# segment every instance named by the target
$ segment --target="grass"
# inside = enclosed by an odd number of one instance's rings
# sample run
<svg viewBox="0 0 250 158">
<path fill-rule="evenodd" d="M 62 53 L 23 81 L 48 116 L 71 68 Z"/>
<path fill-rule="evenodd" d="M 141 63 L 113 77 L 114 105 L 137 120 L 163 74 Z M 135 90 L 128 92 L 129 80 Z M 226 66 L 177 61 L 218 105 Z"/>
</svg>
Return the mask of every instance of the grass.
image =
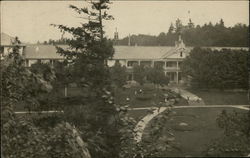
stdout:
<svg viewBox="0 0 250 158">
<path fill-rule="evenodd" d="M 142 119 L 142 118 L 148 114 L 148 110 L 130 110 L 128 113 L 129 116 L 135 119 L 136 122 L 137 120 L 137 122 Z"/>
<path fill-rule="evenodd" d="M 223 130 L 216 125 L 216 119 L 223 109 L 225 109 L 229 112 L 235 110 L 239 112 L 247 112 L 246 110 L 242 110 L 233 108 L 185 108 L 181 109 L 174 109 L 170 116 L 169 120 L 165 124 L 164 131 L 167 131 L 168 128 L 172 129 L 175 138 L 175 142 L 178 150 L 173 150 L 169 152 L 164 153 L 164 156 L 179 157 L 190 156 L 194 157 L 195 156 L 205 156 L 205 153 L 202 152 L 207 149 L 207 145 L 213 141 L 219 138 L 223 135 Z M 180 126 L 180 123 L 187 123 L 187 126 Z M 145 133 L 151 129 L 145 128 Z M 142 138 L 147 140 L 147 137 Z M 147 127 L 151 127 L 148 124 Z M 150 123 L 154 122 L 152 120 Z M 162 133 L 166 133 L 167 137 L 167 132 Z"/>
<path fill-rule="evenodd" d="M 158 89 L 154 88 L 154 86 L 149 84 L 145 84 L 147 85 L 136 87 L 134 87 L 126 89 L 117 89 L 115 93 L 115 102 L 116 104 L 125 105 L 129 105 L 134 108 L 137 107 L 147 107 L 158 106 L 159 101 L 164 102 L 164 99 L 161 97 L 162 95 L 167 93 L 167 92 L 160 89 Z M 188 105 L 188 103 L 184 98 L 180 98 L 178 103 L 174 104 L 177 106 L 180 105 L 185 106 L 183 105 Z M 139 90 L 140 89 L 144 90 L 143 91 L 143 94 L 138 94 Z M 127 101 L 126 102 L 126 98 L 128 98 L 131 100 Z M 137 91 L 137 93 L 135 96 L 135 91 Z"/>
<path fill-rule="evenodd" d="M 216 91 L 205 91 L 199 90 L 189 89 L 190 92 L 195 94 L 201 98 L 202 98 L 206 105 L 248 105 L 249 103 L 247 95 L 247 92 L 234 92 Z"/>
</svg>

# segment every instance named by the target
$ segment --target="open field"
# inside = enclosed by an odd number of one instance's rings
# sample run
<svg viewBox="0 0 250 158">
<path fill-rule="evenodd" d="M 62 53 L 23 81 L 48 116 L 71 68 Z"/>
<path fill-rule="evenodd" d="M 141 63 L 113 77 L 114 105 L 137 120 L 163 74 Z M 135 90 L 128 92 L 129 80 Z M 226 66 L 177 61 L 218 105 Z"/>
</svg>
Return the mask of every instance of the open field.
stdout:
<svg viewBox="0 0 250 158">
<path fill-rule="evenodd" d="M 176 145 L 175 149 L 169 152 L 163 153 L 160 155 L 177 157 L 181 156 L 182 157 L 189 156 L 205 156 L 205 153 L 202 152 L 207 149 L 207 145 L 211 143 L 214 140 L 220 138 L 223 134 L 223 130 L 218 127 L 216 123 L 216 119 L 223 109 L 230 111 L 236 111 L 244 113 L 248 111 L 234 108 L 181 108 L 179 109 L 173 109 L 169 119 L 165 124 L 163 134 L 165 132 L 167 137 L 167 128 L 171 128 L 174 135 L 175 139 L 174 141 Z M 149 132 L 150 128 L 150 124 L 154 123 L 155 120 L 152 120 L 145 130 L 145 133 Z M 147 139 L 147 135 L 146 137 L 145 134 L 143 139 Z M 181 123 L 185 123 L 185 126 L 179 124 Z"/>
<path fill-rule="evenodd" d="M 205 91 L 199 90 L 189 89 L 187 90 L 194 94 L 202 98 L 206 105 L 248 105 L 249 103 L 247 95 L 247 92 L 235 92 L 217 91 Z"/>
</svg>

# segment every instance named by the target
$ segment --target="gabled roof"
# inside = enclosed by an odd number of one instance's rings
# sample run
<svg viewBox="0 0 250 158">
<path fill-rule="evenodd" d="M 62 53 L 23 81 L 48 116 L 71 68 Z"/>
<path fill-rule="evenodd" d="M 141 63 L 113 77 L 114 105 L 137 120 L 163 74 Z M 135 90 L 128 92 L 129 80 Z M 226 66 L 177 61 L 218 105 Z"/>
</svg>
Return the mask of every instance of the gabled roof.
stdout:
<svg viewBox="0 0 250 158">
<path fill-rule="evenodd" d="M 123 60 L 121 59 L 134 60 L 160 60 L 166 58 L 183 58 L 190 53 L 190 52 L 193 47 L 185 47 L 184 50 L 180 50 L 181 49 L 177 47 L 157 46 L 114 46 L 115 52 L 113 58 L 114 59 L 118 59 Z M 58 54 L 55 46 L 53 45 L 27 45 L 24 49 L 25 58 L 28 59 L 64 59 L 64 57 Z M 233 49 L 244 49 L 248 50 L 248 48 L 244 47 L 243 48 L 237 47 L 205 47 L 208 48 L 215 49 L 219 50 L 224 48 Z M 64 49 L 66 49 L 69 47 L 66 45 L 60 45 L 58 46 Z M 183 57 L 179 56 L 180 51 L 182 51 L 185 53 Z"/>
<path fill-rule="evenodd" d="M 14 37 L 9 36 L 8 34 L 4 33 L 1 32 L 1 38 L 0 36 L 1 40 L 1 41 L 0 45 L 3 46 L 7 46 L 12 45 L 13 40 L 14 42 Z"/>
<path fill-rule="evenodd" d="M 160 59 L 167 58 L 167 57 L 179 52 L 180 51 L 179 48 L 177 48 L 173 46 L 151 46 L 114 46 L 115 50 L 115 53 L 113 59 L 139 59 L 144 60 L 151 59 L 155 60 Z M 193 47 L 185 47 L 184 52 L 185 53 L 189 53 L 192 48 Z"/>
<path fill-rule="evenodd" d="M 219 51 L 223 49 L 227 49 L 238 50 L 242 49 L 243 50 L 249 50 L 249 47 L 201 47 L 204 48 L 208 48 L 212 50 L 218 50 Z"/>
<path fill-rule="evenodd" d="M 115 52 L 113 59 L 139 59 L 143 60 L 152 59 L 161 59 L 163 55 L 167 54 L 165 53 L 170 53 L 173 47 L 154 46 L 153 46 L 114 46 Z"/>
<path fill-rule="evenodd" d="M 1 32 L 0 39 L 1 37 L 0 43 L 1 41 L 0 45 L 3 46 L 13 46 L 13 42 L 15 41 L 15 38 L 5 33 Z M 25 46 L 26 44 L 22 42 L 19 44 L 17 45 L 21 46 Z"/>
<path fill-rule="evenodd" d="M 57 50 L 55 46 L 53 45 L 29 45 L 27 46 L 26 46 L 24 50 L 25 58 L 28 59 L 64 59 L 64 57 L 57 53 Z M 68 48 L 68 46 L 66 45 L 60 45 L 59 47 L 63 48 L 64 49 Z"/>
</svg>

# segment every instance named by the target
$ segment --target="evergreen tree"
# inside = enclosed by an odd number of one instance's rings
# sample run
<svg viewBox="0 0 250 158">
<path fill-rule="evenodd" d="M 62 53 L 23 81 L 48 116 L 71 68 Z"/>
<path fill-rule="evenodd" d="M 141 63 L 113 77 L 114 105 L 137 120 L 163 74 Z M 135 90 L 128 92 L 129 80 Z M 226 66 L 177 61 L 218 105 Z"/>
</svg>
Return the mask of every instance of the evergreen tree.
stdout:
<svg viewBox="0 0 250 158">
<path fill-rule="evenodd" d="M 175 23 L 175 32 L 177 35 L 181 34 L 181 32 L 183 28 L 183 27 L 182 23 L 180 19 L 177 19 Z"/>
<path fill-rule="evenodd" d="M 190 18 L 189 21 L 188 26 L 189 30 L 190 28 L 194 28 L 194 24 Z"/>
<path fill-rule="evenodd" d="M 58 53 L 66 57 L 65 64 L 72 67 L 72 78 L 71 82 L 76 83 L 81 88 L 86 89 L 87 95 L 84 99 L 80 99 L 80 105 L 65 109 L 65 114 L 68 120 L 73 122 L 83 133 L 82 136 L 85 141 L 86 139 L 90 149 L 91 156 L 95 158 L 104 157 L 102 158 L 114 157 L 118 157 L 120 148 L 120 137 L 117 124 L 116 126 L 114 118 L 117 118 L 117 112 L 112 100 L 110 84 L 109 70 L 106 61 L 113 56 L 114 50 L 112 46 L 112 42 L 104 37 L 103 24 L 102 20 L 110 20 L 114 18 L 107 13 L 109 3 L 109 0 L 102 0 L 98 1 L 93 1 L 89 2 L 92 9 L 85 8 L 81 8 L 71 5 L 69 6 L 85 19 L 89 19 L 88 23 L 84 23 L 77 27 L 69 27 L 62 25 L 53 25 L 65 32 L 67 32 L 73 35 L 73 39 L 68 39 L 67 42 L 69 49 L 65 49 L 58 47 L 57 48 Z"/>
<path fill-rule="evenodd" d="M 165 76 L 163 67 L 161 66 L 163 65 L 155 65 L 155 66 L 149 69 L 147 75 L 147 80 L 154 84 L 158 87 L 160 86 L 167 85 L 169 82 L 169 80 L 167 76 Z"/>
<path fill-rule="evenodd" d="M 147 74 L 147 70 L 145 66 L 143 65 L 135 65 L 133 66 L 133 70 L 134 80 L 136 81 L 141 85 L 142 85 L 146 82 L 145 81 Z"/>
<path fill-rule="evenodd" d="M 116 87 L 122 87 L 126 82 L 127 73 L 126 72 L 126 67 L 124 66 L 120 66 L 122 65 L 118 62 L 116 62 L 115 65 L 110 68 L 111 80 Z"/>
<path fill-rule="evenodd" d="M 168 33 L 173 33 L 174 32 L 174 28 L 173 23 L 171 23 L 169 28 Z"/>
<path fill-rule="evenodd" d="M 178 39 L 178 35 L 181 34 L 184 41 L 188 46 L 207 46 L 228 47 L 245 47 L 249 46 L 248 35 L 249 30 L 249 26 L 242 24 L 237 24 L 232 27 L 225 27 L 223 19 L 214 25 L 210 22 L 205 24 L 203 26 L 197 25 L 196 27 L 190 19 L 188 25 L 183 25 L 180 19 L 176 19 L 175 28 L 172 23 L 169 28 L 167 33 L 164 36 L 164 32 L 159 34 L 158 36 L 142 35 L 133 35 L 133 42 L 145 46 L 153 46 L 164 45 L 173 46 L 175 41 Z M 118 41 L 120 45 L 128 45 L 128 38 L 125 38 Z"/>
</svg>

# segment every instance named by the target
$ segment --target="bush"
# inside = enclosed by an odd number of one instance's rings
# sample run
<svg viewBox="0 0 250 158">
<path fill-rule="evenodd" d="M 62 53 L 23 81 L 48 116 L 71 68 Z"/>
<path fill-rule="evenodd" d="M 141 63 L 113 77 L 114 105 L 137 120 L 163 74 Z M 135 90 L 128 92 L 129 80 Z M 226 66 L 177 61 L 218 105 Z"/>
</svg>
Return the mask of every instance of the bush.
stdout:
<svg viewBox="0 0 250 158">
<path fill-rule="evenodd" d="M 79 158 L 90 158 L 90 156 L 86 146 L 79 136 L 77 130 L 73 128 L 70 124 L 66 123 L 61 123 L 56 125 L 55 127 L 45 131 L 44 129 L 36 126 L 31 122 L 23 119 L 15 119 L 4 124 L 3 129 L 3 133 L 4 135 L 2 140 L 3 142 L 3 157 L 21 157 L 38 158 L 51 157 L 55 157 L 72 158 L 70 157 Z"/>
</svg>

